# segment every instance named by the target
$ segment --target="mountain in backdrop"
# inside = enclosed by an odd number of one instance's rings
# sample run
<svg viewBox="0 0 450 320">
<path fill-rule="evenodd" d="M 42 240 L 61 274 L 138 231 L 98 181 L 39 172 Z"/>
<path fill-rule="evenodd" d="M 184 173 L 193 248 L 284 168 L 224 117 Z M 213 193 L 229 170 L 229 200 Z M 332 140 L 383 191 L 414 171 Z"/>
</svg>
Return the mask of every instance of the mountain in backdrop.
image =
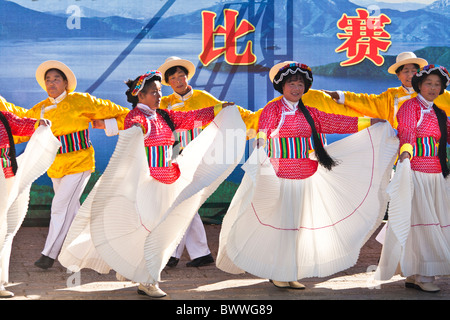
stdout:
<svg viewBox="0 0 450 320">
<path fill-rule="evenodd" d="M 106 38 L 131 37 L 137 35 L 153 16 L 149 16 L 146 20 L 115 16 L 108 16 L 100 11 L 82 7 L 81 29 L 69 29 L 66 25 L 69 15 L 58 9 L 51 13 L 31 10 L 10 1 L 0 0 L 0 39 L 30 39 L 87 37 Z M 433 43 L 450 43 L 450 33 L 447 28 L 450 24 L 449 0 L 440 0 L 418 10 L 401 11 L 389 9 L 382 9 L 381 13 L 385 14 L 392 19 L 391 24 L 385 26 L 385 30 L 390 33 L 393 41 Z M 356 8 L 361 7 L 347 0 L 299 0 L 294 2 L 293 35 L 295 39 L 316 38 L 335 39 L 337 33 L 344 32 L 335 25 L 345 12 L 349 16 L 356 16 Z M 238 11 L 243 1 L 233 0 L 217 2 L 212 6 L 181 14 L 164 15 L 153 30 L 149 32 L 148 36 L 154 38 L 170 38 L 190 33 L 201 34 L 202 28 L 201 11 L 206 10 L 217 12 L 221 12 L 225 4 Z M 286 20 L 285 11 L 277 9 L 273 12 L 265 11 L 259 25 L 262 30 L 269 24 L 273 24 L 275 28 L 283 28 Z M 359 0 L 367 4 L 369 0 Z M 130 17 L 130 11 L 125 10 Z M 274 21 L 270 19 L 274 14 Z"/>
<path fill-rule="evenodd" d="M 327 64 L 322 66 L 312 67 L 314 75 L 338 77 L 366 78 L 369 77 L 375 79 L 391 78 L 394 76 L 388 73 L 388 69 L 396 60 L 396 56 L 390 55 L 384 55 L 385 63 L 381 66 L 377 66 L 370 61 L 366 59 L 357 65 L 345 67 L 341 67 L 339 62 Z M 436 47 L 432 46 L 414 51 L 417 57 L 425 58 L 430 64 L 442 65 L 447 67 L 450 66 L 450 47 Z"/>
</svg>

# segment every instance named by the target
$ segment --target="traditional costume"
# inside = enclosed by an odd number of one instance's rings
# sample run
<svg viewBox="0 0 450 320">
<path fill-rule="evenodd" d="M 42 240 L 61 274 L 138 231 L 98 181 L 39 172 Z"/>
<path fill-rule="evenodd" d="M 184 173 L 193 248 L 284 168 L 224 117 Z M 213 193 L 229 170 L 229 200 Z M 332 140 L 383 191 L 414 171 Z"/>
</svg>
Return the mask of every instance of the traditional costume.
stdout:
<svg viewBox="0 0 450 320">
<path fill-rule="evenodd" d="M 226 272 L 235 273 L 248 272 L 260 277 L 285 282 L 293 282 L 306 277 L 324 277 L 350 267 L 356 263 L 360 249 L 382 220 L 387 200 L 382 189 L 387 183 L 398 145 L 396 138 L 389 124 L 379 124 L 356 133 L 366 126 L 368 120 L 325 113 L 310 107 L 305 107 L 307 114 L 298 105 L 281 98 L 266 105 L 260 118 L 258 136 L 266 139 L 266 148 L 255 149 L 243 167 L 245 175 L 224 218 L 221 231 L 217 266 Z M 315 153 L 310 153 L 316 146 L 311 145 L 312 128 L 306 114 L 311 116 L 318 133 L 355 133 L 326 147 L 326 152 L 339 164 L 330 171 L 318 163 Z M 312 73 L 306 65 L 280 63 L 272 68 L 270 77 L 273 82 L 279 81 L 290 72 L 306 74 L 312 83 Z"/>
<path fill-rule="evenodd" d="M 380 94 L 375 94 L 355 93 L 346 91 L 340 92 L 341 96 L 340 103 L 344 104 L 348 107 L 357 111 L 366 116 L 384 119 L 390 122 L 393 128 L 397 128 L 397 121 L 396 114 L 404 102 L 416 96 L 417 94 L 412 87 L 407 87 L 403 86 L 393 88 L 389 88 L 384 92 Z M 389 67 L 388 72 L 394 75 L 396 69 L 402 65 L 409 64 L 416 64 L 422 67 L 428 64 L 426 60 L 419 58 L 412 52 L 405 52 L 398 55 L 396 59 L 396 63 Z M 450 115 L 450 92 L 446 91 L 435 100 L 435 104 L 440 108 Z"/>
<path fill-rule="evenodd" d="M 113 269 L 125 278 L 144 284 L 156 284 L 160 279 L 160 273 L 179 243 L 198 209 L 232 171 L 242 157 L 245 146 L 245 128 L 238 111 L 235 107 L 227 107 L 214 118 L 215 113 L 219 111 L 218 106 L 185 112 L 167 111 L 156 112 L 144 105 L 140 104 L 130 112 L 125 121 L 126 130 L 120 133 L 116 149 L 106 169 L 81 208 L 70 230 L 59 258 L 60 262 L 72 271 L 77 271 L 82 268 L 91 268 L 103 274 Z M 191 130 L 196 125 L 203 125 L 212 121 L 194 141 L 190 143 L 176 159 L 172 160 L 172 146 L 175 140 L 170 127 L 162 115 L 166 112 L 177 129 Z M 231 128 L 235 129 L 231 138 L 227 130 Z M 135 123 L 140 124 L 144 132 L 134 126 Z"/>
<path fill-rule="evenodd" d="M 0 98 L 0 111 L 7 111 L 12 113 L 21 118 L 25 117 L 26 113 L 28 110 L 18 106 L 14 105 L 14 104 L 7 101 L 1 95 Z M 28 141 L 28 138 L 24 138 L 23 136 L 12 136 L 14 137 L 14 141 L 16 144 L 21 142 Z"/>
<path fill-rule="evenodd" d="M 9 112 L 1 111 L 0 120 L 0 160 L 2 167 L 2 174 L 0 174 L 0 208 L 0 297 L 10 297 L 14 295 L 10 292 L 5 290 L 4 285 L 8 283 L 9 277 L 9 265 L 13 239 L 24 219 L 27 212 L 29 199 L 29 192 L 32 182 L 44 173 L 46 169 L 50 166 L 55 157 L 57 149 L 60 144 L 52 135 L 49 127 L 40 127 L 35 131 L 35 127 L 37 123 L 36 119 L 26 118 L 20 118 Z M 33 136 L 29 142 L 23 154 L 16 158 L 13 139 L 13 135 L 20 136 Z"/>
<path fill-rule="evenodd" d="M 72 71 L 63 63 L 56 61 L 46 61 L 39 66 L 36 72 L 36 78 L 41 87 L 46 91 L 45 80 L 45 74 L 48 69 L 60 69 L 68 79 L 68 89 L 56 98 L 50 97 L 36 105 L 27 112 L 28 117 L 49 119 L 52 123 L 52 132 L 62 144 L 54 161 L 47 173 L 52 180 L 55 194 L 52 204 L 49 232 L 42 255 L 51 259 L 55 259 L 59 253 L 65 237 L 72 221 L 80 206 L 79 199 L 95 167 L 94 150 L 89 137 L 89 124 L 93 119 L 116 118 L 123 129 L 123 120 L 130 110 L 120 106 L 110 101 L 97 98 L 87 93 L 72 92 L 76 89 L 76 78 Z"/>
<path fill-rule="evenodd" d="M 419 93 L 416 97 L 405 102 L 400 109 L 397 115 L 398 125 L 398 134 L 400 141 L 400 155 L 406 150 L 411 156 L 411 160 L 405 159 L 402 163 L 398 163 L 396 174 L 388 189 L 391 198 L 389 212 L 389 221 L 387 225 L 386 235 L 379 266 L 375 277 L 379 280 L 389 280 L 395 273 L 399 264 L 402 275 L 407 277 L 406 286 L 419 288 L 426 291 L 436 291 L 440 289 L 431 285 L 435 275 L 450 275 L 450 181 L 444 177 L 448 174 L 446 155 L 446 144 L 450 142 L 450 121 L 442 110 L 435 108 L 432 100 L 428 101 Z M 414 76 L 416 79 L 436 70 L 440 72 L 445 88 L 450 84 L 450 77 L 444 68 L 431 65 L 423 68 Z M 437 116 L 438 112 L 443 114 Z"/>
</svg>

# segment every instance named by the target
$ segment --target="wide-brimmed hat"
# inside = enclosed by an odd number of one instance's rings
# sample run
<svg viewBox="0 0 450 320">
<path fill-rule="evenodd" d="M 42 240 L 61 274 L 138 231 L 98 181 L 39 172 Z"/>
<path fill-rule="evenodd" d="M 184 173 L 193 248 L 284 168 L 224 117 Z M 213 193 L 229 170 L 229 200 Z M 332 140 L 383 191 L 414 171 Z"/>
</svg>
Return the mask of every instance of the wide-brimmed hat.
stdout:
<svg viewBox="0 0 450 320">
<path fill-rule="evenodd" d="M 285 61 L 275 65 L 270 69 L 269 74 L 269 80 L 273 83 L 274 87 L 279 92 L 281 88 L 281 83 L 284 78 L 289 74 L 294 74 L 300 72 L 304 76 L 306 81 L 305 86 L 305 94 L 311 86 L 313 81 L 313 77 L 311 68 L 305 64 L 301 64 L 295 61 Z"/>
<path fill-rule="evenodd" d="M 427 65 L 419 69 L 418 72 L 413 76 L 412 80 L 412 84 L 413 88 L 416 92 L 420 92 L 419 87 L 419 83 L 424 77 L 424 75 L 434 74 L 438 75 L 441 79 L 442 81 L 443 87 L 440 93 L 441 94 L 443 93 L 444 89 L 450 85 L 450 75 L 446 68 L 442 66 L 438 65 Z"/>
<path fill-rule="evenodd" d="M 57 69 L 64 73 L 67 79 L 68 83 L 67 90 L 69 93 L 74 91 L 77 85 L 77 80 L 75 75 L 69 67 L 63 63 L 59 61 L 53 60 L 49 60 L 44 62 L 37 68 L 36 73 L 36 79 L 40 86 L 46 91 L 45 79 L 45 75 L 48 70 L 53 69 Z"/>
<path fill-rule="evenodd" d="M 396 74 L 396 71 L 400 66 L 408 64 L 415 64 L 419 65 L 419 69 L 427 65 L 428 63 L 425 59 L 419 58 L 412 52 L 403 52 L 399 54 L 398 54 L 396 58 L 396 63 L 395 63 L 388 68 L 388 72 L 392 74 Z"/>
<path fill-rule="evenodd" d="M 196 70 L 195 66 L 191 61 L 174 56 L 170 56 L 172 57 L 167 58 L 165 62 L 157 69 L 162 74 L 163 78 L 161 82 L 163 85 L 170 86 L 165 80 L 165 72 L 169 69 L 176 66 L 182 66 L 188 70 L 188 72 L 187 79 L 190 80 L 193 76 L 195 74 L 195 70 Z"/>
</svg>

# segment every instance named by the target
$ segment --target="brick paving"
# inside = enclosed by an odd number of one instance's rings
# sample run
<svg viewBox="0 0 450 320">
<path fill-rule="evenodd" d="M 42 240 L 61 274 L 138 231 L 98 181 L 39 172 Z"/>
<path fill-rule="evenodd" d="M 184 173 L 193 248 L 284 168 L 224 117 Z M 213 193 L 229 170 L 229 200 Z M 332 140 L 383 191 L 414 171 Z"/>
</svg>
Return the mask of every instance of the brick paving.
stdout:
<svg viewBox="0 0 450 320">
<path fill-rule="evenodd" d="M 388 282 L 377 284 L 372 282 L 373 266 L 376 265 L 381 251 L 381 245 L 372 237 L 364 246 L 357 264 L 351 268 L 326 278 L 311 278 L 301 280 L 306 286 L 305 290 L 289 290 L 276 288 L 265 279 L 261 279 L 249 274 L 234 275 L 223 272 L 213 265 L 196 268 L 187 268 L 188 256 L 184 254 L 177 267 L 163 269 L 160 287 L 169 295 L 161 300 L 184 301 L 219 300 L 247 301 L 290 300 L 450 300 L 450 277 L 437 278 L 437 284 L 442 288 L 439 293 L 432 294 L 404 288 L 404 277 L 396 276 Z M 47 227 L 21 227 L 14 241 L 10 269 L 10 283 L 6 288 L 14 292 L 15 297 L 8 300 L 152 300 L 137 294 L 137 284 L 127 281 L 117 281 L 114 271 L 104 276 L 86 268 L 77 274 L 68 273 L 57 261 L 50 270 L 42 270 L 34 267 L 34 261 L 38 259 L 44 244 L 47 231 Z M 205 225 L 210 248 L 214 257 L 217 255 L 220 225 Z"/>
</svg>

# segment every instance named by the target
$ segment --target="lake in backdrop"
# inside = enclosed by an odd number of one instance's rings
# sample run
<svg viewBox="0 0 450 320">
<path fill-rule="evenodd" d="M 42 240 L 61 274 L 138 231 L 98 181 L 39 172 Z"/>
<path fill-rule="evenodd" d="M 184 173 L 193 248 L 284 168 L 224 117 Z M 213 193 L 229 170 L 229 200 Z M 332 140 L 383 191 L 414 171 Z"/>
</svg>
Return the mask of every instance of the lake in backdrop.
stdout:
<svg viewBox="0 0 450 320">
<path fill-rule="evenodd" d="M 52 59 L 59 60 L 69 65 L 79 79 L 76 91 L 85 92 L 97 80 L 129 44 L 132 40 L 90 39 L 37 40 L 9 41 L 2 40 L 0 48 L 0 93 L 7 101 L 28 109 L 48 97 L 38 85 L 34 76 L 37 66 L 44 61 Z M 123 82 L 130 78 L 134 78 L 150 69 L 155 69 L 164 62 L 168 56 L 176 56 L 188 59 L 197 63 L 202 44 L 198 36 L 186 35 L 178 38 L 162 39 L 143 39 L 138 45 L 92 94 L 97 97 L 110 100 L 125 107 L 131 108 L 125 97 L 126 86 Z M 232 82 L 224 100 L 232 101 L 247 109 L 256 110 L 264 106 L 270 97 L 274 95 L 273 89 L 268 89 L 268 72 L 255 75 L 255 95 L 253 103 L 249 103 L 248 94 L 248 79 L 246 73 L 240 72 L 234 74 Z M 316 76 L 312 87 L 316 89 L 341 90 L 379 94 L 390 87 L 398 86 L 400 81 L 394 76 L 390 79 L 381 81 L 372 79 L 369 73 L 366 79 L 337 78 Z M 346 56 L 333 52 L 338 45 L 335 41 L 327 42 L 313 40 L 307 43 L 296 42 L 293 59 L 312 66 L 317 66 L 345 60 Z M 106 137 L 103 130 L 91 130 L 91 139 L 96 151 L 96 166 L 101 173 L 105 168 L 115 148 L 117 137 Z M 400 43 L 390 47 L 388 54 L 395 55 L 403 51 L 414 51 L 428 45 Z M 211 72 L 203 68 L 196 82 L 198 88 L 210 78 Z M 236 182 L 240 181 L 242 173 L 237 170 L 229 179 Z M 51 184 L 46 175 L 37 180 L 37 184 Z M 221 86 L 208 91 L 215 96 L 219 97 Z M 163 95 L 172 94 L 171 87 L 163 87 Z M 226 78 L 227 74 L 219 74 L 216 79 L 218 83 Z M 339 135 L 329 135 L 329 142 L 339 139 Z M 256 47 L 255 53 L 258 57 L 262 55 Z M 18 146 L 18 152 L 23 151 L 23 144 Z"/>
</svg>

